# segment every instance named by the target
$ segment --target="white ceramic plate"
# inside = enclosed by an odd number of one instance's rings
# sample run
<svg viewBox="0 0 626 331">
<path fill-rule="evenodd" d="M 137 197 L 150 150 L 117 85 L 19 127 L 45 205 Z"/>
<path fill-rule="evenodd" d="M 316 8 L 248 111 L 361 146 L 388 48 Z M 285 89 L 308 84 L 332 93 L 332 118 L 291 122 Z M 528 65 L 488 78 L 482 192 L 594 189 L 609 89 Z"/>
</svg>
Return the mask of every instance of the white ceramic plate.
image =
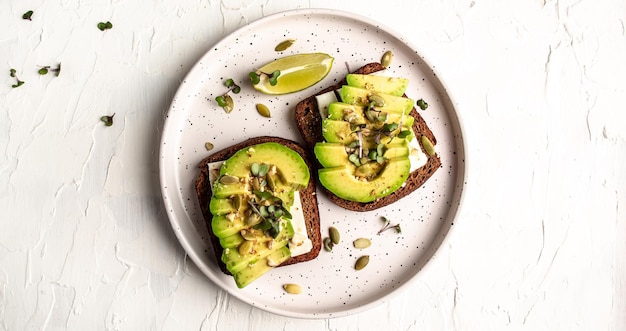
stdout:
<svg viewBox="0 0 626 331">
<path fill-rule="evenodd" d="M 406 40 L 389 29 L 357 15 L 333 10 L 308 9 L 285 12 L 266 17 L 239 29 L 214 46 L 202 57 L 185 78 L 173 100 L 164 125 L 160 154 L 160 175 L 164 202 L 175 233 L 189 256 L 214 283 L 242 301 L 270 312 L 293 317 L 320 318 L 343 316 L 359 312 L 390 299 L 391 295 L 411 282 L 439 248 L 452 226 L 460 204 L 465 176 L 465 150 L 460 122 L 450 97 L 432 69 Z M 365 213 L 347 211 L 336 206 L 319 193 L 322 236 L 326 235 L 329 226 L 336 226 L 342 234 L 342 241 L 330 254 L 322 249 L 318 258 L 310 262 L 274 269 L 244 289 L 238 289 L 232 278 L 221 273 L 207 239 L 207 231 L 195 196 L 194 185 L 198 162 L 211 153 L 205 149 L 205 142 L 213 142 L 216 151 L 251 137 L 272 135 L 301 141 L 293 119 L 293 110 L 298 101 L 340 80 L 347 72 L 346 63 L 352 70 L 370 62 L 379 61 L 386 50 L 394 52 L 394 59 L 386 74 L 410 78 L 407 94 L 414 99 L 424 98 L 430 106 L 421 113 L 438 138 L 437 150 L 443 165 L 424 186 L 403 199 L 385 208 Z M 255 91 L 248 82 L 247 73 L 265 63 L 284 55 L 322 51 L 336 58 L 331 72 L 322 82 L 304 91 L 284 96 L 268 96 Z M 228 115 L 214 101 L 215 96 L 225 91 L 223 81 L 232 77 L 242 88 L 241 94 L 233 94 L 236 109 Z M 381 215 L 401 224 L 402 234 L 390 230 L 380 235 L 376 234 L 382 225 Z M 364 251 L 353 249 L 351 242 L 358 237 L 370 237 L 373 245 Z M 298 283 L 305 291 L 299 295 L 286 294 L 281 287 L 285 283 Z M 356 271 L 353 266 L 358 256 L 370 254 L 370 263 L 364 270 Z M 273 51 L 276 45 L 288 38 L 298 40 L 288 51 L 280 53 Z M 263 103 L 272 110 L 272 118 L 260 117 L 255 109 L 255 103 Z"/>
</svg>

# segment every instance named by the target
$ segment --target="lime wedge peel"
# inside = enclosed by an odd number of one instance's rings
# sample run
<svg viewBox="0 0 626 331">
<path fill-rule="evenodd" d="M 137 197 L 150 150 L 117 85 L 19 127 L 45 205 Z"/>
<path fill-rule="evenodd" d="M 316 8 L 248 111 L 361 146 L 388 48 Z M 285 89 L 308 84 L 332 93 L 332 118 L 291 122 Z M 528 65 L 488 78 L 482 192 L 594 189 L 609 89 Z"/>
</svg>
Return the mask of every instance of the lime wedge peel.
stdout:
<svg viewBox="0 0 626 331">
<path fill-rule="evenodd" d="M 277 59 L 264 65 L 256 71 L 259 76 L 259 82 L 252 86 L 257 90 L 267 94 L 278 95 L 291 93 L 303 90 L 317 83 L 327 76 L 331 69 L 335 59 L 326 53 L 307 53 L 288 56 Z M 277 70 L 281 72 L 277 79 L 277 83 L 273 86 L 270 83 L 268 75 L 270 75 Z"/>
</svg>

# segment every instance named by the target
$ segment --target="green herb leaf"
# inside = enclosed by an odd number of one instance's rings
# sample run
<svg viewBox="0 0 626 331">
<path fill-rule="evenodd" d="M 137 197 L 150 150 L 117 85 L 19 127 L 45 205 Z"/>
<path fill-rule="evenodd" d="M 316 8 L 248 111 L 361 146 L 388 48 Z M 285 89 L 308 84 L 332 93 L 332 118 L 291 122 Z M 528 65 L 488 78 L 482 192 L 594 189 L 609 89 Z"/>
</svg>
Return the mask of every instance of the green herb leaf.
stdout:
<svg viewBox="0 0 626 331">
<path fill-rule="evenodd" d="M 255 72 L 250 72 L 249 75 L 250 81 L 251 79 L 252 84 L 256 85 L 257 84 L 260 82 L 260 78 L 258 74 Z"/>
<path fill-rule="evenodd" d="M 395 225 L 395 228 L 397 233 L 401 233 L 401 229 L 400 224 L 396 224 L 398 225 Z"/>
<path fill-rule="evenodd" d="M 411 134 L 411 131 L 409 130 L 403 130 L 398 134 L 398 138 L 399 138 L 403 139 L 407 137 Z"/>
<path fill-rule="evenodd" d="M 263 220 L 263 221 L 254 226 L 253 228 L 258 229 L 264 231 L 266 231 L 270 229 L 272 225 L 270 221 L 266 220 Z"/>
<path fill-rule="evenodd" d="M 378 155 L 378 154 L 376 150 L 371 150 L 370 152 L 369 150 L 368 157 L 372 160 L 376 160 Z"/>
<path fill-rule="evenodd" d="M 32 22 L 32 18 L 33 12 L 34 11 L 30 10 L 26 12 L 22 15 L 22 18 L 26 20 L 31 20 Z"/>
<path fill-rule="evenodd" d="M 106 126 L 112 126 L 113 124 L 113 117 L 115 116 L 115 112 L 114 114 L 110 116 L 106 115 L 101 117 L 100 119 L 105 125 Z"/>
<path fill-rule="evenodd" d="M 280 72 L 281 71 L 277 70 L 273 72 L 269 78 L 270 85 L 275 86 L 277 83 L 277 79 L 280 75 Z"/>
<path fill-rule="evenodd" d="M 251 173 L 255 176 L 258 176 L 259 172 L 260 166 L 257 162 L 251 164 L 251 170 L 250 168 Z"/>
<path fill-rule="evenodd" d="M 286 208 L 282 207 L 281 209 L 283 213 L 282 217 L 289 219 L 292 219 L 293 217 L 291 213 Z"/>
<path fill-rule="evenodd" d="M 12 68 L 10 70 L 10 77 L 15 77 L 16 75 L 15 76 L 16 70 Z"/>
<path fill-rule="evenodd" d="M 267 209 L 267 206 L 260 206 L 259 209 L 260 215 L 264 218 L 266 218 L 270 216 L 270 214 Z M 256 195 L 256 192 L 255 193 Z"/>
<path fill-rule="evenodd" d="M 280 223 L 278 222 L 271 222 L 271 227 L 268 231 L 269 234 L 274 238 L 276 238 L 278 235 L 280 231 Z"/>
<path fill-rule="evenodd" d="M 357 154 L 350 154 L 349 157 L 349 161 L 353 163 L 354 165 L 359 166 L 361 165 L 359 157 Z"/>
<path fill-rule="evenodd" d="M 16 88 L 24 84 L 24 82 L 19 80 L 17 80 L 17 83 L 12 85 L 12 88 Z"/>
<path fill-rule="evenodd" d="M 378 144 L 376 150 L 378 155 L 383 155 L 385 150 L 385 145 L 383 144 Z"/>
<path fill-rule="evenodd" d="M 265 176 L 268 173 L 269 169 L 269 165 L 264 163 L 259 166 L 258 176 L 261 177 Z"/>
<path fill-rule="evenodd" d="M 392 132 L 398 128 L 398 124 L 394 122 L 392 123 L 388 123 L 383 126 L 382 131 L 386 133 Z"/>
<path fill-rule="evenodd" d="M 225 107 L 227 105 L 225 99 L 223 95 L 220 95 L 215 98 L 215 99 L 219 106 L 221 107 Z"/>
<path fill-rule="evenodd" d="M 348 145 L 349 148 L 358 148 L 360 146 L 360 142 L 358 140 L 354 140 L 356 141 L 353 141 L 349 144 Z"/>
<path fill-rule="evenodd" d="M 418 99 L 420 100 L 416 100 L 418 101 L 416 102 L 418 106 L 419 106 L 421 110 L 426 110 L 428 108 L 428 104 L 422 99 Z"/>
<path fill-rule="evenodd" d="M 272 198 L 272 194 L 268 191 L 264 191 L 254 190 L 253 192 L 259 199 L 264 200 L 268 200 Z M 261 214 L 262 216 L 266 217 L 265 215 Z M 261 208 L 265 207 L 267 206 L 263 206 Z"/>
<path fill-rule="evenodd" d="M 46 67 L 42 67 L 42 68 L 38 70 L 38 73 L 41 75 L 46 75 L 48 72 L 49 67 L 47 65 Z"/>
<path fill-rule="evenodd" d="M 113 26 L 111 22 L 107 21 L 108 22 L 99 22 L 97 25 L 98 29 L 102 31 L 104 31 L 108 29 L 111 29 Z"/>
</svg>

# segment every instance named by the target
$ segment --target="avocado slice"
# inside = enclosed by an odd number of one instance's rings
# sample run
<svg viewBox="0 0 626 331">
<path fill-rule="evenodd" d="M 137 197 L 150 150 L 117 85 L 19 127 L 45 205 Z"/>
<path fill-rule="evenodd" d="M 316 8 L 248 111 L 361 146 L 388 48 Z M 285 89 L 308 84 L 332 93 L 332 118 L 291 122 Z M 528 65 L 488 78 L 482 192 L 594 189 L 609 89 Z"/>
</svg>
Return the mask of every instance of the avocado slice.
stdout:
<svg viewBox="0 0 626 331">
<path fill-rule="evenodd" d="M 328 118 L 334 120 L 338 120 L 345 121 L 349 122 L 353 124 L 362 124 L 366 123 L 363 113 L 364 106 L 357 105 L 340 102 L 333 102 L 328 105 Z"/>
<path fill-rule="evenodd" d="M 243 229 L 247 228 L 247 227 L 242 217 L 235 217 L 231 220 L 228 215 L 214 215 L 211 224 L 212 230 L 214 235 L 219 238 L 224 238 L 233 235 L 237 233 Z"/>
<path fill-rule="evenodd" d="M 409 80 L 405 78 L 374 75 L 354 74 L 348 74 L 346 77 L 347 85 L 362 88 L 379 92 L 380 93 L 388 94 L 398 96 L 402 96 L 405 92 L 408 86 Z"/>
<path fill-rule="evenodd" d="M 225 161 L 220 169 L 220 175 L 228 174 L 232 176 L 243 177 L 250 175 L 250 167 L 252 163 L 269 163 L 275 165 L 282 180 L 286 184 L 292 185 L 296 190 L 308 185 L 310 177 L 309 169 L 300 155 L 296 152 L 280 144 L 272 142 L 268 142 L 248 147 L 238 151 Z"/>
<path fill-rule="evenodd" d="M 250 185 L 245 181 L 241 181 L 236 183 L 224 184 L 218 181 L 214 184 L 213 189 L 213 197 L 220 198 L 228 198 L 234 195 L 240 195 L 245 194 L 250 191 Z"/>
<path fill-rule="evenodd" d="M 236 283 L 239 288 L 242 288 L 248 285 L 273 268 L 273 265 L 279 265 L 288 259 L 291 255 L 290 250 L 285 245 L 269 254 L 267 257 L 260 258 L 254 263 L 234 274 L 233 275 Z"/>
<path fill-rule="evenodd" d="M 374 95 L 381 97 L 384 101 L 384 106 L 377 106 L 376 109 L 387 113 L 398 113 L 406 115 L 413 109 L 415 102 L 413 99 L 381 93 L 376 91 L 345 85 L 341 89 L 340 94 L 343 103 L 345 103 L 364 106 L 369 104 L 372 97 Z"/>
<path fill-rule="evenodd" d="M 327 142 L 336 143 L 341 143 L 347 145 L 353 141 L 357 140 L 358 138 L 356 134 L 354 134 L 350 123 L 342 120 L 324 119 L 322 122 L 322 134 L 324 138 Z"/>
<path fill-rule="evenodd" d="M 241 213 L 245 212 L 249 208 L 245 199 L 242 195 L 235 195 L 229 198 L 218 198 L 213 195 L 210 201 L 209 206 L 210 212 L 214 215 L 227 215 L 227 214 L 240 212 Z"/>
<path fill-rule="evenodd" d="M 339 143 L 323 142 L 319 142 L 314 147 L 314 153 L 316 157 L 320 163 L 324 168 L 335 167 L 345 165 L 350 163 L 346 149 L 345 145 Z"/>
<path fill-rule="evenodd" d="M 353 172 L 351 167 L 346 165 L 332 168 L 323 168 L 318 171 L 320 183 L 336 195 L 341 198 L 352 201 L 362 202 L 366 203 L 391 194 L 405 182 L 410 172 L 410 161 L 407 155 L 390 159 L 376 177 L 370 180 L 360 180 Z"/>
<path fill-rule="evenodd" d="M 222 260 L 225 264 L 228 271 L 234 274 L 240 271 L 250 265 L 255 263 L 259 259 L 267 256 L 276 250 L 287 245 L 290 238 L 293 238 L 294 231 L 290 222 L 284 221 L 278 236 L 272 240 L 271 249 L 268 245 L 269 240 L 256 240 L 252 241 L 252 253 L 241 254 L 237 248 L 225 248 L 222 256 Z"/>
<path fill-rule="evenodd" d="M 233 235 L 221 238 L 220 239 L 220 245 L 224 248 L 235 248 L 237 247 L 244 242 L 245 239 L 242 237 L 240 233 L 236 233 Z"/>
</svg>

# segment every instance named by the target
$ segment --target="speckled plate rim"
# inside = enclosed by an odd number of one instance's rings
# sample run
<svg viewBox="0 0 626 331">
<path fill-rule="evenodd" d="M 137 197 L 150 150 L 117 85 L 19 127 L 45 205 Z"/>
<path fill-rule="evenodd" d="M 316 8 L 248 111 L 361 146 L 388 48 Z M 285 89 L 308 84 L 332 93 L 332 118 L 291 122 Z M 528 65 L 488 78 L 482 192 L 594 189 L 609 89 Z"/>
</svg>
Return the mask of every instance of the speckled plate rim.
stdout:
<svg viewBox="0 0 626 331">
<path fill-rule="evenodd" d="M 178 191 L 182 185 L 177 182 L 177 178 L 171 178 L 170 173 L 172 160 L 167 158 L 171 153 L 171 147 L 168 143 L 166 134 L 171 128 L 172 119 L 168 116 L 172 111 L 174 100 L 165 118 L 159 154 L 159 176 L 161 184 L 161 193 L 167 214 L 174 232 L 181 245 L 187 254 L 203 273 L 217 285 L 238 299 L 255 307 L 269 312 L 288 317 L 312 319 L 333 318 L 351 315 L 363 312 L 390 300 L 403 289 L 414 284 L 418 274 L 430 265 L 437 252 L 449 238 L 452 227 L 460 212 L 465 198 L 465 187 L 467 180 L 468 161 L 467 156 L 467 142 L 460 114 L 457 109 L 459 103 L 455 102 L 437 73 L 414 45 L 404 39 L 398 37 L 399 41 L 412 50 L 431 71 L 433 75 L 430 79 L 438 88 L 451 120 L 450 125 L 455 129 L 455 143 L 458 149 L 457 155 L 460 166 L 457 170 L 457 185 L 453 199 L 454 205 L 450 207 L 446 223 L 433 241 L 429 254 L 419 267 L 415 275 L 384 295 L 380 299 L 346 308 L 316 313 L 303 313 L 266 305 L 259 305 L 241 292 L 236 290 L 232 290 L 222 285 L 220 279 L 214 274 L 214 270 L 208 270 L 201 257 L 206 253 L 195 249 L 202 239 L 191 236 L 185 232 L 191 220 L 180 215 L 179 197 L 172 193 L 172 186 L 177 186 Z M 198 68 L 201 61 L 212 53 L 212 49 L 217 49 L 227 45 L 243 32 L 255 26 L 260 26 L 279 18 L 283 19 L 290 16 L 294 17 L 306 15 L 329 15 L 362 22 L 394 36 L 400 36 L 396 31 L 369 18 L 352 13 L 333 9 L 317 8 L 285 11 L 269 15 L 240 28 L 224 38 L 202 56 L 186 76 L 185 80 L 191 76 Z M 177 99 L 183 92 L 182 87 L 177 91 L 173 100 Z"/>
</svg>

